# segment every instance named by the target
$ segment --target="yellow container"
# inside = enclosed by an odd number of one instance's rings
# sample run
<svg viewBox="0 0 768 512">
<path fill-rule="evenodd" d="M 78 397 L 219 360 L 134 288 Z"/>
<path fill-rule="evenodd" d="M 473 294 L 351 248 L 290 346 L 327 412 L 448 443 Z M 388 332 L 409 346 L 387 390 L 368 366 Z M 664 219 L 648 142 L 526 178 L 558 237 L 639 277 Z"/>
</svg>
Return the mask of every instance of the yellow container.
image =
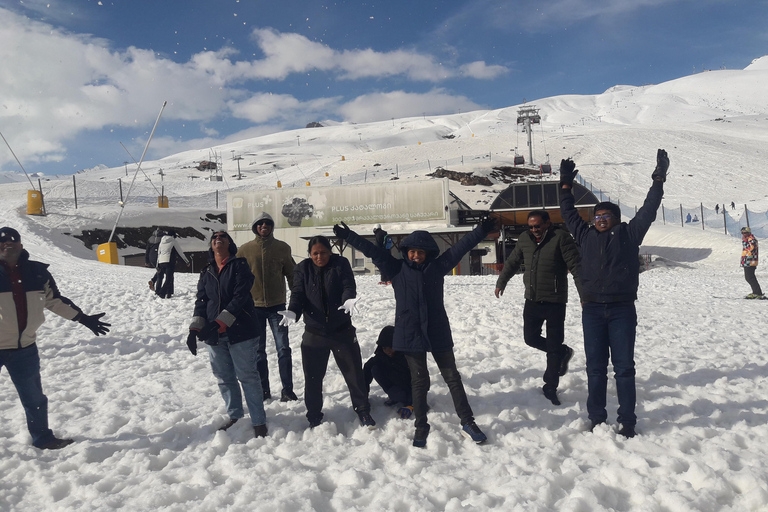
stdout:
<svg viewBox="0 0 768 512">
<path fill-rule="evenodd" d="M 27 215 L 43 215 L 43 196 L 42 192 L 35 190 L 28 190 L 27 197 Z"/>
<path fill-rule="evenodd" d="M 168 198 L 167 196 L 158 196 L 158 207 L 161 208 L 167 208 L 169 207 Z"/>
<path fill-rule="evenodd" d="M 115 242 L 100 244 L 97 248 L 97 253 L 98 261 L 111 264 L 119 264 L 117 246 Z"/>
</svg>

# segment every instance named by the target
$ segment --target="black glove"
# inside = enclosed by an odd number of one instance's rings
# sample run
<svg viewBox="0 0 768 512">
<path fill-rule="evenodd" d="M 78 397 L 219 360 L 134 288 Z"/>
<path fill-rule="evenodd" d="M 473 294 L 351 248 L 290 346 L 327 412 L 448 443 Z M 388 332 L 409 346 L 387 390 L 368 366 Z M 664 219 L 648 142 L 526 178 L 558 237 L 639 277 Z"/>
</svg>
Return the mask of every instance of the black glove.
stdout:
<svg viewBox="0 0 768 512">
<path fill-rule="evenodd" d="M 575 163 L 571 158 L 561 160 L 560 169 L 559 171 L 560 175 L 560 185 L 567 185 L 572 188 L 575 177 L 578 171 L 575 167 Z"/>
<path fill-rule="evenodd" d="M 347 239 L 351 231 L 346 224 L 342 221 L 340 225 L 336 223 L 333 228 L 333 233 L 339 238 L 343 239 Z"/>
<path fill-rule="evenodd" d="M 669 159 L 667 153 L 664 149 L 658 149 L 657 154 L 657 165 L 655 169 L 652 174 L 652 179 L 655 181 L 661 181 L 662 183 L 666 181 L 666 177 L 669 164 Z"/>
<path fill-rule="evenodd" d="M 220 326 L 217 322 L 213 321 L 206 324 L 197 334 L 198 339 L 205 342 L 209 340 L 212 336 L 218 332 Z"/>
<path fill-rule="evenodd" d="M 497 227 L 497 219 L 490 217 L 486 217 L 481 220 L 480 225 L 483 232 L 487 234 L 492 233 L 498 230 Z"/>
<path fill-rule="evenodd" d="M 103 335 L 109 332 L 109 328 L 111 324 L 103 322 L 100 320 L 106 313 L 102 313 L 91 315 L 86 315 L 81 312 L 73 319 L 83 325 L 92 331 L 96 336 Z"/>
<path fill-rule="evenodd" d="M 197 341 L 198 331 L 191 330 L 187 338 L 186 342 L 189 349 L 192 354 L 196 356 L 197 352 Z"/>
</svg>

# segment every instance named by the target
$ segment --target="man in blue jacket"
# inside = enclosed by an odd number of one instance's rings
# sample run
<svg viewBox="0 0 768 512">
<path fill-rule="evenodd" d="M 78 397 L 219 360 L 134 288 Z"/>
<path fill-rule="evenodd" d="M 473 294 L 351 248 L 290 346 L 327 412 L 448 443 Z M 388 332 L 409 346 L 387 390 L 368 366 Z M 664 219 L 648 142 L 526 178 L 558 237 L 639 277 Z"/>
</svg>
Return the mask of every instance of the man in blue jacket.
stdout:
<svg viewBox="0 0 768 512">
<path fill-rule="evenodd" d="M 60 294 L 53 278 L 47 269 L 48 265 L 40 262 L 29 260 L 29 253 L 23 249 L 19 233 L 14 228 L 4 227 L 0 229 L 0 368 L 5 367 L 13 382 L 26 413 L 27 426 L 34 446 L 40 449 L 61 449 L 75 441 L 71 439 L 61 439 L 56 437 L 48 425 L 48 400 L 42 389 L 40 370 L 40 360 L 36 342 L 36 332 L 44 320 L 44 308 L 49 310 L 64 318 L 78 322 L 87 327 L 97 336 L 108 333 L 110 324 L 100 321 L 105 314 L 86 315 L 72 302 Z"/>
<path fill-rule="evenodd" d="M 657 165 L 652 174 L 653 183 L 643 205 L 629 223 L 622 222 L 619 206 L 610 202 L 602 202 L 595 205 L 593 227 L 582 220 L 574 205 L 574 197 L 571 190 L 576 173 L 575 164 L 571 159 L 561 160 L 560 173 L 561 194 L 560 208 L 567 227 L 574 237 L 581 254 L 581 297 L 583 305 L 582 320 L 587 367 L 588 389 L 587 408 L 592 430 L 598 425 L 606 422 L 607 367 L 609 355 L 614 368 L 619 406 L 618 410 L 619 434 L 629 438 L 634 437 L 636 421 L 635 408 L 636 398 L 634 353 L 637 319 L 635 304 L 639 280 L 639 246 L 655 218 L 662 199 L 669 161 L 666 151 L 660 148 L 657 153 Z"/>
</svg>

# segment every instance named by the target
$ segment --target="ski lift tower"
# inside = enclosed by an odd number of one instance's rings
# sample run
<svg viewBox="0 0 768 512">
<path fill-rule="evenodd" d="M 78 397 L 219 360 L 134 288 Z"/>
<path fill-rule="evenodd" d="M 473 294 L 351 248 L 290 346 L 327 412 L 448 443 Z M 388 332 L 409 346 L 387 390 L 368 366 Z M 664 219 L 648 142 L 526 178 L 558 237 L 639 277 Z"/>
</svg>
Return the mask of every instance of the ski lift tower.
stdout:
<svg viewBox="0 0 768 512">
<path fill-rule="evenodd" d="M 209 151 L 209 160 L 210 164 L 209 169 L 210 170 L 209 181 L 222 181 L 223 177 L 223 173 L 222 158 L 220 154 L 213 150 L 211 157 L 211 151 Z"/>
<path fill-rule="evenodd" d="M 539 109 L 532 105 L 526 105 L 519 108 L 518 112 L 517 123 L 518 125 L 523 124 L 523 131 L 527 133 L 527 141 L 529 152 L 529 160 L 530 164 L 533 164 L 532 148 L 532 124 L 540 124 L 541 118 L 539 114 Z"/>
</svg>

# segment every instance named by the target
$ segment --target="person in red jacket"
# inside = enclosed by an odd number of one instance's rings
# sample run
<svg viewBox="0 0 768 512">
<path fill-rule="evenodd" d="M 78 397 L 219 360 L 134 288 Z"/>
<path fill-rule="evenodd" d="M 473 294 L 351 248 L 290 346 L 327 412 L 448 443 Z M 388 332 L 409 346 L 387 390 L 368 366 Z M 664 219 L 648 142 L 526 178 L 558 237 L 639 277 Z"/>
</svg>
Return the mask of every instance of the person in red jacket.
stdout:
<svg viewBox="0 0 768 512">
<path fill-rule="evenodd" d="M 744 298 L 748 299 L 766 299 L 762 291 L 755 274 L 758 263 L 758 241 L 752 233 L 750 227 L 741 227 L 743 249 L 741 259 L 741 265 L 744 269 L 745 279 L 752 289 L 752 292 Z"/>
<path fill-rule="evenodd" d="M 36 342 L 36 332 L 44 320 L 44 308 L 49 310 L 66 319 L 76 321 L 87 327 L 97 336 L 109 332 L 109 324 L 100 320 L 105 314 L 86 315 L 71 301 L 61 295 L 52 276 L 47 269 L 48 265 L 29 259 L 29 254 L 23 247 L 19 233 L 14 228 L 4 227 L 0 229 L 0 367 L 5 367 L 13 382 L 26 413 L 27 426 L 35 447 L 45 450 L 63 448 L 75 440 L 57 438 L 48 425 L 47 398 L 42 389 L 40 370 L 40 360 Z"/>
</svg>

